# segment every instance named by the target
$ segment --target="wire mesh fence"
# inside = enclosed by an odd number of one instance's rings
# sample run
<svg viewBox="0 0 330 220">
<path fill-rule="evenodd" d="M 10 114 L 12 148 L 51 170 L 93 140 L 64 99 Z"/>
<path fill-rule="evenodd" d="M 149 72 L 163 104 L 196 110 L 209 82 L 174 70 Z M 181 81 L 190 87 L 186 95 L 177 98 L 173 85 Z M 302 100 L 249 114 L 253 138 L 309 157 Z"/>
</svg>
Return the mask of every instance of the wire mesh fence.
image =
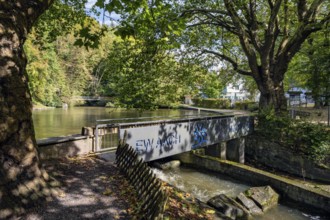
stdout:
<svg viewBox="0 0 330 220">
<path fill-rule="evenodd" d="M 311 107 L 295 106 L 291 106 L 290 110 L 289 111 L 290 116 L 295 119 L 299 119 L 307 121 L 313 123 L 317 123 L 324 124 L 329 126 L 330 122 L 330 106 L 326 106 L 318 109 Z"/>
</svg>

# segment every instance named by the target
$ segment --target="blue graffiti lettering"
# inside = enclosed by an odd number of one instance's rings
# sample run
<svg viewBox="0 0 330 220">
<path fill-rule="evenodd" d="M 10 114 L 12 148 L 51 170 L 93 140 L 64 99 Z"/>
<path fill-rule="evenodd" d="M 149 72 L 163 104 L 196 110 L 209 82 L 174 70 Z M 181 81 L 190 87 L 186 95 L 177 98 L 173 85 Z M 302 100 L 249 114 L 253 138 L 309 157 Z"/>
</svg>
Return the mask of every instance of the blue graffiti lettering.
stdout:
<svg viewBox="0 0 330 220">
<path fill-rule="evenodd" d="M 154 139 L 147 139 L 145 140 L 144 141 L 144 145 L 146 149 L 146 152 L 149 146 L 151 150 L 153 147 L 153 145 Z"/>
<path fill-rule="evenodd" d="M 154 140 L 152 139 L 145 139 L 143 140 L 137 140 L 136 143 L 135 148 L 138 154 L 142 154 L 150 151 L 153 149 L 153 144 Z"/>
<path fill-rule="evenodd" d="M 137 140 L 135 145 L 135 149 L 138 154 L 143 154 L 145 150 L 144 145 L 144 140 Z"/>
<path fill-rule="evenodd" d="M 194 134 L 194 140 L 195 142 L 192 147 L 194 149 L 200 147 L 202 144 L 207 142 L 207 131 L 202 125 L 198 124 L 197 124 L 194 131 L 193 136 Z"/>
</svg>

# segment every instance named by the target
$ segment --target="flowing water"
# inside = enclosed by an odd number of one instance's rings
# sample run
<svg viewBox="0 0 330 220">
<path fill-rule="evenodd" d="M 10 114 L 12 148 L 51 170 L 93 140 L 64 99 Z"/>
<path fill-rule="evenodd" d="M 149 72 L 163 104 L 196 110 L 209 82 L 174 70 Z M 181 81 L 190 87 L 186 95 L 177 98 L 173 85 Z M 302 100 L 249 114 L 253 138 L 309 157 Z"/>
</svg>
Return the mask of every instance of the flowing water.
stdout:
<svg viewBox="0 0 330 220">
<path fill-rule="evenodd" d="M 196 171 L 198 170 L 182 167 L 175 169 L 171 170 L 163 171 L 157 169 L 153 169 L 154 173 L 161 179 L 166 182 L 180 189 L 193 195 L 201 201 L 206 202 L 214 196 L 221 194 L 225 194 L 231 197 L 236 197 L 240 193 L 253 186 L 246 185 L 239 182 L 223 175 L 202 171 Z M 277 207 L 273 208 L 265 213 L 265 215 L 256 218 L 254 219 L 261 220 L 320 220 L 327 219 L 320 216 L 314 215 L 286 206 L 279 204 Z"/>
</svg>

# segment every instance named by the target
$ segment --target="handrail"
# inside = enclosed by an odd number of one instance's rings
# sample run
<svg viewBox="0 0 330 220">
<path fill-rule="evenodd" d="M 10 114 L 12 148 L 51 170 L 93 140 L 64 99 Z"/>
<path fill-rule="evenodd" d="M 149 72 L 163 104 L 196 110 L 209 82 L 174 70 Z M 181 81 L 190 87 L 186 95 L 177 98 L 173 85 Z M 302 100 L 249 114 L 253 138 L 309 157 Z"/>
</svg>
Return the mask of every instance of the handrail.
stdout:
<svg viewBox="0 0 330 220">
<path fill-rule="evenodd" d="M 139 125 L 148 124 L 158 124 L 163 123 L 180 122 L 184 122 L 193 120 L 203 120 L 221 118 L 233 117 L 236 115 L 224 115 L 220 114 L 222 115 L 215 115 L 198 117 L 194 116 L 191 117 L 179 118 L 180 116 L 165 117 L 161 116 L 149 117 L 131 118 L 113 119 L 105 119 L 95 120 L 98 122 L 105 122 L 110 121 L 108 122 L 115 121 L 126 121 L 135 119 L 162 118 L 173 118 L 177 117 L 179 119 L 166 119 L 162 120 L 144 121 L 140 121 L 124 123 L 120 123 L 120 122 L 108 124 L 106 125 L 125 126 L 130 126 L 135 124 Z"/>
</svg>

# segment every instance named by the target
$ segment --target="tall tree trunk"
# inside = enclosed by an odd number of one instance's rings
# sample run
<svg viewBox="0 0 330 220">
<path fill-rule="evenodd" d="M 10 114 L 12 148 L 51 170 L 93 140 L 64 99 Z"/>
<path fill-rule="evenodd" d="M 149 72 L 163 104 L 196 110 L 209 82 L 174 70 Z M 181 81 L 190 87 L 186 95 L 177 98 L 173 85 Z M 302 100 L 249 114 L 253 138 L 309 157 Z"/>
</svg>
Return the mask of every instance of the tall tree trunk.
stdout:
<svg viewBox="0 0 330 220">
<path fill-rule="evenodd" d="M 260 111 L 268 108 L 274 108 L 275 112 L 279 114 L 280 114 L 286 111 L 287 109 L 287 101 L 285 97 L 284 92 L 283 86 L 281 86 L 276 89 L 273 88 L 275 87 L 270 86 L 272 87 L 265 87 L 265 88 L 261 90 L 259 104 Z"/>
<path fill-rule="evenodd" d="M 284 76 L 284 74 L 279 73 L 275 73 L 273 74 L 268 74 L 273 76 L 273 79 L 272 77 L 268 77 L 264 73 L 264 78 L 259 78 L 256 80 L 260 93 L 259 107 L 260 111 L 267 110 L 271 109 L 270 108 L 274 109 L 276 114 L 282 114 L 286 112 L 287 108 L 287 101 L 285 95 L 283 83 L 283 81 L 280 76 Z"/>
<path fill-rule="evenodd" d="M 0 219 L 9 217 L 23 212 L 25 208 L 33 205 L 50 195 L 50 191 L 47 187 L 48 176 L 46 172 L 40 168 L 32 118 L 32 106 L 31 97 L 29 92 L 27 75 L 25 70 L 26 64 L 26 58 L 23 49 L 23 45 L 29 31 L 39 15 L 45 11 L 51 2 L 46 0 L 42 1 L 38 0 L 32 1 L 23 0 L 15 1 L 0 0 Z"/>
</svg>

